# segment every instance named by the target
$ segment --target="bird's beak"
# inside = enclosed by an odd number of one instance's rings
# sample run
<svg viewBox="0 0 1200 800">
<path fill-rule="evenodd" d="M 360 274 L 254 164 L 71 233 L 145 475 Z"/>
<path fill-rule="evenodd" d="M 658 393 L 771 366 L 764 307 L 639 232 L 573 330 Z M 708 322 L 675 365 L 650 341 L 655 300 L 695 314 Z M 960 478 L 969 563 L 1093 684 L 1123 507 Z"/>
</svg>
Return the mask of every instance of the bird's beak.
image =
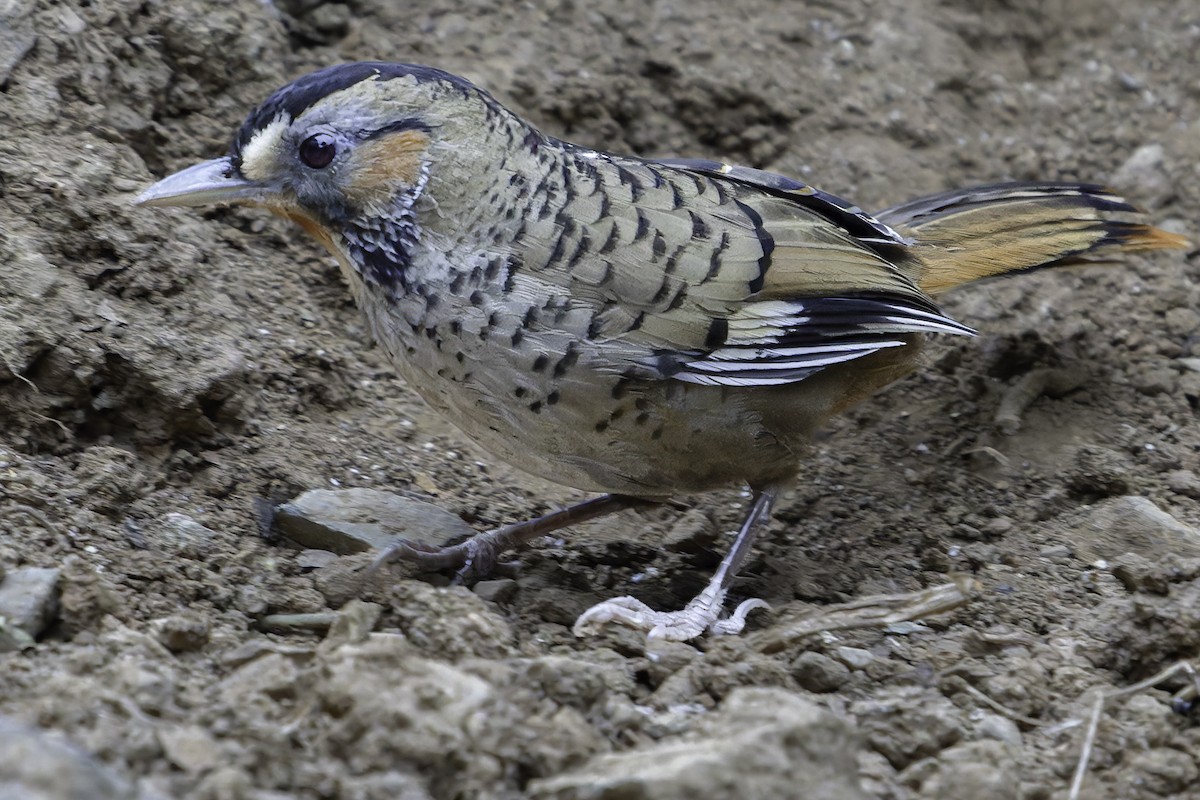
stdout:
<svg viewBox="0 0 1200 800">
<path fill-rule="evenodd" d="M 134 201 L 135 205 L 158 206 L 204 206 L 222 203 L 252 203 L 263 198 L 266 193 L 262 186 L 238 176 L 229 158 L 223 157 L 202 162 L 171 175 L 154 184 L 140 194 Z"/>
</svg>

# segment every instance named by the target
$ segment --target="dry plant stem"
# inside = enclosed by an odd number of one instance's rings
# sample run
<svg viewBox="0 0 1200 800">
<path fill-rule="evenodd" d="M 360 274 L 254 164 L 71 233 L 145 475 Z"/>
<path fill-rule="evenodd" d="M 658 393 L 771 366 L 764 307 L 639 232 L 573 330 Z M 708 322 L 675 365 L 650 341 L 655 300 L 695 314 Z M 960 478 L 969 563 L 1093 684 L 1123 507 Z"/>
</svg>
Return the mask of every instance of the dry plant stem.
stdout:
<svg viewBox="0 0 1200 800">
<path fill-rule="evenodd" d="M 951 583 L 912 593 L 892 595 L 878 595 L 820 609 L 789 624 L 785 623 L 753 636 L 750 644 L 761 652 L 770 653 L 781 651 L 803 638 L 828 631 L 870 627 L 881 627 L 945 613 L 967 603 L 975 587 L 975 581 L 963 576 Z"/>
<path fill-rule="evenodd" d="M 1181 673 L 1188 677 L 1192 683 L 1177 694 L 1176 698 L 1195 697 L 1200 696 L 1200 676 L 1189 662 L 1179 662 L 1132 686 L 1098 695 L 1094 703 L 1085 734 L 1082 748 L 1068 796 L 1068 800 L 1078 800 L 1094 746 L 1100 719 L 1106 702 L 1145 691 Z"/>
<path fill-rule="evenodd" d="M 953 679 L 953 691 L 963 691 L 1001 715 L 1013 721 L 1030 728 L 1041 728 L 1047 725 L 1046 721 L 1032 718 L 1021 714 L 1005 706 L 972 685 L 952 670 L 946 673 L 941 677 Z"/>
</svg>

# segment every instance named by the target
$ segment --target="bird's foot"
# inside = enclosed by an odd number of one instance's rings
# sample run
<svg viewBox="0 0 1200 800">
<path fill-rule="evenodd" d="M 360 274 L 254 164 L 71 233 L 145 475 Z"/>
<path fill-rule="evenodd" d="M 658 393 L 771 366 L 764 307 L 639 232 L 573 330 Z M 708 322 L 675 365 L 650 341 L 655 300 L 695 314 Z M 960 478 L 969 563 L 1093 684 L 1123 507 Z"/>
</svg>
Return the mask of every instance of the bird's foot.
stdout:
<svg viewBox="0 0 1200 800">
<path fill-rule="evenodd" d="M 628 596 L 614 598 L 591 607 L 579 617 L 573 627 L 573 632 L 578 636 L 590 635 L 606 624 L 616 623 L 647 632 L 648 638 L 660 638 L 671 641 L 689 641 L 707 632 L 714 635 L 736 635 L 744 629 L 747 615 L 755 609 L 770 607 L 761 599 L 746 599 L 726 618 L 721 618 L 725 591 L 713 591 L 712 585 L 691 601 L 683 610 L 672 612 L 657 611 L 635 598 Z"/>
<path fill-rule="evenodd" d="M 459 544 L 437 547 L 400 538 L 381 550 L 368 569 L 373 572 L 393 561 L 405 561 L 412 564 L 420 571 L 433 572 L 454 569 L 455 573 L 454 583 L 468 585 L 493 575 L 510 576 L 516 573 L 520 565 L 517 561 L 499 561 L 500 554 L 505 548 L 502 542 L 497 541 L 496 531 L 489 531 L 475 536 Z"/>
<path fill-rule="evenodd" d="M 456 570 L 455 583 L 470 584 L 493 575 L 514 576 L 521 565 L 516 561 L 503 562 L 498 559 L 502 553 L 566 526 L 596 518 L 628 508 L 654 503 L 622 495 L 604 495 L 584 501 L 533 519 L 512 524 L 479 534 L 459 544 L 439 547 L 403 539 L 397 539 L 381 551 L 368 568 L 368 575 L 390 562 L 401 560 L 414 564 L 418 570 L 429 572 Z"/>
</svg>

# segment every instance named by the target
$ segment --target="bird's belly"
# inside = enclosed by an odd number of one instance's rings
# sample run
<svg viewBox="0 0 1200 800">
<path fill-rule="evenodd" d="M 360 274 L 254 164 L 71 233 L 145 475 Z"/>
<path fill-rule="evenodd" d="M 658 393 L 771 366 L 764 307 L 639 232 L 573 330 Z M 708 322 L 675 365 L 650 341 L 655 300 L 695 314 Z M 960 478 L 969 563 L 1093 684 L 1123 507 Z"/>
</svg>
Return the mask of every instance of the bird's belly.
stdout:
<svg viewBox="0 0 1200 800">
<path fill-rule="evenodd" d="M 598 380 L 588 386 L 561 390 L 555 404 L 514 403 L 462 384 L 446 392 L 438 392 L 427 382 L 422 394 L 477 444 L 517 467 L 554 482 L 586 490 L 658 497 L 707 490 L 739 483 L 764 483 L 790 474 L 796 470 L 798 443 L 765 428 L 746 413 L 745 407 L 717 388 L 674 383 L 628 385 L 624 402 L 611 398 L 614 382 Z"/>
<path fill-rule="evenodd" d="M 761 483 L 787 476 L 797 468 L 801 424 L 764 424 L 764 415 L 753 408 L 763 393 L 667 381 L 631 380 L 597 366 L 573 362 L 564 367 L 561 352 L 540 360 L 538 350 L 513 346 L 509 335 L 481 345 L 476 337 L 461 338 L 444 325 L 415 330 L 392 327 L 389 331 L 375 324 L 377 337 L 402 377 L 430 405 L 484 449 L 523 470 L 560 484 L 585 490 L 660 497 L 742 483 Z"/>
</svg>

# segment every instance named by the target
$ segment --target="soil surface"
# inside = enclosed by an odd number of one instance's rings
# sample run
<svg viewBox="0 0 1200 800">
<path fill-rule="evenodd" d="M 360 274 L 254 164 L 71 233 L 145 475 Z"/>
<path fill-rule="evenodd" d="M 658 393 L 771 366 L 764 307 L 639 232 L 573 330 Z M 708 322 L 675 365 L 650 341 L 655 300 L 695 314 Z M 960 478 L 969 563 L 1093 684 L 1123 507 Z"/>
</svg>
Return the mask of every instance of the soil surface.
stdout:
<svg viewBox="0 0 1200 800">
<path fill-rule="evenodd" d="M 13 602 L 30 604 L 36 643 L 0 623 L 0 798 L 292 798 L 1066 798 L 1096 692 L 1132 685 L 1179 661 L 1200 660 L 1200 258 L 1182 251 L 980 285 L 945 298 L 948 311 L 983 334 L 931 347 L 924 369 L 830 425 L 735 587 L 734 598 L 765 597 L 773 609 L 751 615 L 751 636 L 664 645 L 619 628 L 578 640 L 569 628 L 578 612 L 612 595 L 633 594 L 660 608 L 680 607 L 706 582 L 745 506 L 737 487 L 670 508 L 618 515 L 529 547 L 520 576 L 467 589 L 395 572 L 371 582 L 358 571 L 365 557 L 308 551 L 265 529 L 261 507 L 315 489 L 370 487 L 432 502 L 481 531 L 586 497 L 523 475 L 483 453 L 424 407 L 375 350 L 332 261 L 297 230 L 256 210 L 169 211 L 132 208 L 132 196 L 165 173 L 222 153 L 245 113 L 275 88 L 309 69 L 348 59 L 419 61 L 467 76 L 548 132 L 593 147 L 646 155 L 710 156 L 787 173 L 873 209 L 969 182 L 1058 178 L 1108 182 L 1150 209 L 1157 223 L 1196 239 L 1200 207 L 1200 5 L 1182 0 L 1070 0 L 770 2 L 567 0 L 527 3 L 270 0 L 9 0 L 0 6 L 0 563 Z M 1200 710 L 1170 697 L 1187 683 L 1181 677 L 1105 706 L 1081 798 L 1200 798 Z M 813 635 L 766 654 L 754 641 L 800 613 L 867 596 L 925 590 L 964 575 L 975 581 L 971 601 L 933 620 Z M 309 632 L 282 615 L 322 614 Z"/>
</svg>

